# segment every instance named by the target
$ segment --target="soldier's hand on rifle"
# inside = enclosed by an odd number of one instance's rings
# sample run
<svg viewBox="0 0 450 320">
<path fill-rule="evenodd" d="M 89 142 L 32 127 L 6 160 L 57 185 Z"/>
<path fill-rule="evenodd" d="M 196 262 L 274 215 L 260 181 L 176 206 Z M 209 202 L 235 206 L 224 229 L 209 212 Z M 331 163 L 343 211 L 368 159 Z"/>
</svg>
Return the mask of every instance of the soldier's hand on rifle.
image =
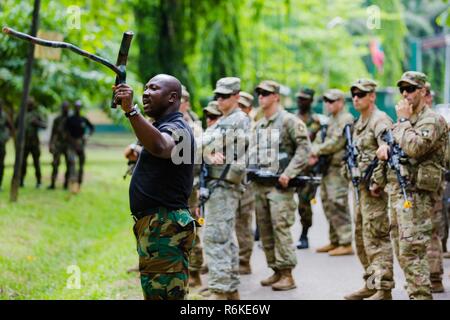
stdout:
<svg viewBox="0 0 450 320">
<path fill-rule="evenodd" d="M 219 165 L 224 164 L 225 158 L 223 154 L 219 152 L 216 152 L 212 154 L 207 156 L 210 164 Z"/>
<path fill-rule="evenodd" d="M 400 120 L 400 118 L 405 118 L 409 119 L 413 113 L 412 106 L 406 99 L 403 99 L 399 101 L 399 102 L 396 106 L 396 110 L 397 116 Z"/>
<path fill-rule="evenodd" d="M 381 145 L 378 149 L 376 153 L 377 158 L 380 160 L 384 161 L 388 160 L 389 145 Z"/>
<path fill-rule="evenodd" d="M 382 190 L 376 183 L 372 183 L 369 188 L 370 192 L 373 197 L 377 197 L 377 198 L 381 196 Z"/>
<path fill-rule="evenodd" d="M 132 110 L 133 104 L 133 89 L 127 84 L 120 84 L 116 86 L 113 86 L 113 90 L 115 95 L 113 100 L 117 103 L 120 99 L 122 110 L 125 112 L 129 112 Z"/>
<path fill-rule="evenodd" d="M 282 187 L 283 188 L 287 188 L 289 183 L 290 179 L 287 175 L 283 174 L 281 174 L 278 181 Z"/>
<path fill-rule="evenodd" d="M 313 166 L 318 162 L 319 158 L 317 155 L 313 154 L 312 156 L 311 154 L 308 160 L 308 162 L 309 166 Z"/>
</svg>

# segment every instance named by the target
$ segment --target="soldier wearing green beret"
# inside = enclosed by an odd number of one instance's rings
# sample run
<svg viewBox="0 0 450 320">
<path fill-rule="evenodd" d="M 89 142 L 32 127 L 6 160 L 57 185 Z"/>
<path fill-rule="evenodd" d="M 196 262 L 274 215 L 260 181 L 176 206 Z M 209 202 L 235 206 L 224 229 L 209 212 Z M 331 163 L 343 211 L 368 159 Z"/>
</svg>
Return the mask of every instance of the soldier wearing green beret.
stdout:
<svg viewBox="0 0 450 320">
<path fill-rule="evenodd" d="M 427 76 L 421 72 L 409 71 L 404 73 L 397 83 L 402 97 L 396 106 L 397 120 L 393 127 L 392 133 L 395 141 L 408 157 L 401 164 L 401 172 L 408 182 L 406 188 L 409 205 L 406 205 L 394 170 L 387 169 L 387 184 L 386 189 L 389 195 L 389 205 L 391 209 L 391 236 L 399 263 L 405 275 L 407 286 L 407 293 L 411 299 L 432 299 L 429 262 L 427 255 L 427 249 L 430 245 L 432 230 L 431 212 L 433 208 L 433 196 L 441 186 L 443 175 L 442 169 L 445 165 L 445 153 L 448 142 L 448 133 L 445 119 L 426 106 L 425 101 Z M 380 160 L 388 160 L 389 154 L 389 147 L 383 144 L 377 151 L 377 155 Z"/>
</svg>

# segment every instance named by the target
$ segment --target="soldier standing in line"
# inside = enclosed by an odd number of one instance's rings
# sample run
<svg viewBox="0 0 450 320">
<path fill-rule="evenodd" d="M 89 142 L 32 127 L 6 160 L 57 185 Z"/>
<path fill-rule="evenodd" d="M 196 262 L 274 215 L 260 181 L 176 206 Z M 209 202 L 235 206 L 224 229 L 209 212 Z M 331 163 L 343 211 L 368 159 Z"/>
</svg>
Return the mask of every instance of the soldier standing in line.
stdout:
<svg viewBox="0 0 450 320">
<path fill-rule="evenodd" d="M 2 101 L 0 101 L 0 192 L 3 178 L 4 170 L 4 162 L 6 154 L 6 144 L 11 134 L 12 127 L 10 122 L 9 121 L 6 113 L 4 112 L 3 107 Z"/>
<path fill-rule="evenodd" d="M 447 126 L 444 119 L 425 105 L 426 87 L 427 76 L 420 72 L 408 71 L 403 74 L 397 85 L 403 97 L 396 106 L 398 120 L 393 127 L 392 134 L 395 141 L 407 156 L 400 165 L 400 174 L 405 177 L 408 182 L 406 189 L 408 200 L 411 206 L 406 205 L 395 171 L 388 168 L 387 177 L 388 184 L 386 188 L 389 195 L 389 204 L 391 216 L 391 236 L 394 242 L 394 249 L 407 282 L 407 292 L 410 299 L 432 299 L 430 276 L 430 268 L 427 253 L 427 249 L 430 244 L 433 226 L 430 213 L 433 208 L 433 196 L 440 188 L 443 176 L 442 168 L 445 164 L 445 154 L 448 137 Z M 389 160 L 389 147 L 383 144 L 377 151 L 378 160 Z"/>
<path fill-rule="evenodd" d="M 36 188 L 40 188 L 42 180 L 41 170 L 40 163 L 40 142 L 38 134 L 39 129 L 45 129 L 47 125 L 38 110 L 34 99 L 30 98 L 27 105 L 28 110 L 26 115 L 25 122 L 25 137 L 24 156 L 22 165 L 22 169 L 20 182 L 20 186 L 23 187 L 27 169 L 27 159 L 29 154 L 33 155 L 32 156 L 36 179 Z"/>
<path fill-rule="evenodd" d="M 255 138 L 251 143 L 256 143 L 252 148 L 251 164 L 256 163 L 259 169 L 267 170 L 275 174 L 280 174 L 278 182 L 282 188 L 256 181 L 254 184 L 256 200 L 256 213 L 258 225 L 260 229 L 260 236 L 268 267 L 274 271 L 273 275 L 261 281 L 261 286 L 271 286 L 273 290 L 290 290 L 296 288 L 295 280 L 292 276 L 292 270 L 297 264 L 296 254 L 293 247 L 293 242 L 290 228 L 295 220 L 295 212 L 296 204 L 294 198 L 294 189 L 288 187 L 289 181 L 307 168 L 311 145 L 306 126 L 300 119 L 284 110 L 280 106 L 279 84 L 275 81 L 267 80 L 260 83 L 255 90 L 258 95 L 260 106 L 265 116 L 255 124 Z M 265 159 L 268 154 L 271 159 Z"/>
<path fill-rule="evenodd" d="M 203 250 L 200 235 L 202 227 L 199 227 L 196 233 L 195 244 L 191 251 L 189 258 L 189 287 L 196 287 L 201 286 L 202 283 L 200 275 L 200 271 L 203 263 Z M 182 89 L 180 108 L 180 112 L 184 115 L 182 116 L 191 129 L 194 135 L 194 139 L 197 145 L 199 145 L 202 134 L 202 128 L 200 122 L 195 120 L 189 113 L 190 107 L 190 94 L 183 84 Z M 198 214 L 199 198 L 199 183 L 200 165 L 197 161 L 194 165 L 194 179 L 192 192 L 188 200 L 189 208 L 192 216 L 198 220 L 199 216 Z M 199 149 L 200 153 L 201 149 Z"/>
<path fill-rule="evenodd" d="M 442 277 L 444 273 L 443 266 L 443 253 L 442 242 L 441 240 L 445 231 L 445 222 L 443 210 L 444 209 L 442 200 L 445 186 L 445 182 L 443 178 L 441 186 L 437 192 L 433 196 L 433 208 L 431 212 L 431 218 L 433 227 L 430 244 L 427 250 L 427 254 L 430 267 L 430 273 L 431 289 L 432 293 L 440 293 L 444 292 L 444 287 L 442 281 Z M 427 81 L 425 85 L 426 94 L 424 103 L 428 108 L 432 109 L 433 105 L 433 96 L 434 94 L 431 90 L 431 84 Z"/>
<path fill-rule="evenodd" d="M 354 200 L 355 212 L 354 222 L 355 226 L 355 239 L 357 255 L 364 269 L 363 277 L 365 284 L 362 289 L 344 297 L 348 300 L 361 300 L 366 298 L 370 300 L 392 300 L 391 291 L 394 287 L 393 270 L 393 252 L 389 232 L 390 228 L 387 207 L 387 197 L 380 189 L 369 191 L 371 175 L 370 171 L 375 169 L 378 164 L 376 160 L 376 152 L 379 146 L 387 144 L 382 139 L 383 134 L 392 127 L 392 121 L 386 113 L 379 110 L 375 104 L 377 83 L 370 79 L 360 79 L 352 85 L 350 89 L 355 109 L 359 112 L 360 116 L 354 125 L 352 140 L 358 151 L 356 161 L 361 181 L 357 190 L 353 191 L 359 193 L 359 203 Z M 346 171 L 346 176 L 350 179 L 350 173 Z"/>
<path fill-rule="evenodd" d="M 244 181 L 245 190 L 239 200 L 239 204 L 236 219 L 236 231 L 239 247 L 239 274 L 251 274 L 250 260 L 253 249 L 254 239 L 252 229 L 252 224 L 255 213 L 255 196 L 252 183 Z M 253 107 L 253 95 L 246 92 L 241 91 L 238 103 L 241 110 L 248 116 L 251 124 L 252 131 L 254 127 L 254 122 L 252 119 L 251 114 Z"/>
<path fill-rule="evenodd" d="M 49 152 L 53 155 L 51 183 L 48 189 L 55 189 L 55 184 L 57 177 L 58 173 L 58 169 L 60 162 L 61 156 L 64 156 L 66 165 L 66 171 L 64 179 L 64 189 L 68 189 L 69 170 L 70 166 L 69 159 L 67 151 L 68 139 L 67 140 L 66 122 L 69 112 L 69 102 L 64 101 L 61 106 L 61 114 L 55 118 L 53 124 L 49 144 Z"/>
<path fill-rule="evenodd" d="M 245 173 L 245 149 L 248 142 L 247 134 L 250 126 L 248 117 L 240 109 L 238 105 L 240 86 L 240 79 L 232 77 L 218 79 L 214 92 L 219 108 L 223 115 L 217 123 L 209 136 L 205 136 L 203 140 L 203 158 L 207 165 L 209 183 L 206 185 L 210 190 L 210 197 L 206 204 L 206 218 L 203 237 L 205 254 L 208 266 L 208 289 L 212 294 L 209 299 L 216 300 L 239 300 L 238 288 L 239 284 L 239 258 L 235 227 L 236 212 L 238 207 L 241 190 L 240 186 Z"/>
<path fill-rule="evenodd" d="M 298 210 L 302 227 L 302 231 L 297 244 L 297 249 L 305 249 L 309 248 L 308 233 L 309 228 L 312 226 L 312 215 L 311 200 L 314 198 L 316 189 L 313 185 L 307 185 L 306 187 L 298 189 L 297 194 L 299 198 Z M 304 122 L 307 127 L 310 141 L 314 141 L 317 134 L 321 127 L 321 123 L 317 114 L 312 112 L 311 108 L 314 98 L 315 91 L 309 88 L 303 88 L 296 94 L 298 110 L 298 117 Z"/>
<path fill-rule="evenodd" d="M 320 156 L 325 155 L 330 156 L 330 164 L 327 174 L 323 177 L 320 188 L 321 192 L 321 197 L 325 214 L 329 223 L 329 232 L 330 244 L 319 248 L 315 252 L 323 253 L 328 252 L 330 256 L 334 256 L 349 255 L 353 254 L 352 244 L 352 232 L 351 217 L 348 204 L 348 182 L 341 174 L 340 170 L 344 153 L 345 143 L 345 138 L 343 135 L 343 130 L 346 124 L 350 124 L 354 121 L 352 115 L 344 109 L 345 103 L 345 97 L 343 92 L 337 89 L 329 89 L 323 96 L 324 102 L 327 110 L 330 114 L 329 124 L 327 129 L 325 142 L 322 142 L 317 135 L 312 147 L 312 155 L 309 161 L 310 167 L 318 162 Z"/>
<path fill-rule="evenodd" d="M 70 167 L 69 174 L 70 191 L 73 193 L 78 193 L 83 180 L 85 158 L 85 148 L 87 137 L 91 136 L 94 132 L 94 127 L 88 119 L 80 114 L 82 106 L 81 101 L 76 101 L 74 105 L 75 109 L 74 114 L 69 117 L 66 122 L 66 129 L 68 133 L 68 151 Z M 78 175 L 76 168 L 76 158 L 78 158 L 79 166 Z"/>
</svg>

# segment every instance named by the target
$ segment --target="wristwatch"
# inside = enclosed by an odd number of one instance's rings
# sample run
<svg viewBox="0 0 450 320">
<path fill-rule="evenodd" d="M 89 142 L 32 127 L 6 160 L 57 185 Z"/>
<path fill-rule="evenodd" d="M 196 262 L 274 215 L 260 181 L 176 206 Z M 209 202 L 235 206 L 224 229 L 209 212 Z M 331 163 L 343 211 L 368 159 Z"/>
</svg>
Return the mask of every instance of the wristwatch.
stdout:
<svg viewBox="0 0 450 320">
<path fill-rule="evenodd" d="M 404 122 L 409 121 L 409 119 L 404 117 L 398 119 L 399 123 L 403 123 Z"/>
<path fill-rule="evenodd" d="M 136 104 L 131 110 L 132 111 L 126 112 L 125 111 L 125 115 L 128 119 L 129 118 L 136 115 L 140 113 L 138 108 Z"/>
</svg>

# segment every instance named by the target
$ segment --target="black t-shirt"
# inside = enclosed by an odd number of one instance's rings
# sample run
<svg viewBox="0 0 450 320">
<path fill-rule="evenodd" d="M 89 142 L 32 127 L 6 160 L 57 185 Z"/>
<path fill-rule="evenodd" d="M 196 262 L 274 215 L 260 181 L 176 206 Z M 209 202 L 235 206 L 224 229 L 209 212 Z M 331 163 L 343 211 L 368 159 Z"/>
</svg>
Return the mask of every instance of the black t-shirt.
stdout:
<svg viewBox="0 0 450 320">
<path fill-rule="evenodd" d="M 193 183 L 193 175 L 195 148 L 195 142 L 191 128 L 188 125 L 183 119 L 182 113 L 178 112 L 174 112 L 163 117 L 153 124 L 159 131 L 171 135 L 174 139 L 177 147 L 186 146 L 190 149 L 190 155 L 186 154 L 188 158 L 184 162 L 180 163 L 172 158 L 166 159 L 156 157 L 151 154 L 144 148 L 141 152 L 132 176 L 129 189 L 130 209 L 133 214 L 141 212 L 157 207 L 162 206 L 172 210 L 188 208 L 188 199 L 192 191 Z M 183 151 L 178 154 L 182 155 Z M 177 137 L 181 134 L 181 138 Z"/>
<path fill-rule="evenodd" d="M 67 130 L 69 133 L 70 137 L 77 139 L 82 138 L 85 133 L 87 129 L 91 132 L 89 133 L 92 134 L 94 130 L 94 127 L 88 119 L 80 115 L 73 115 L 69 117 L 68 117 L 66 121 L 66 126 Z"/>
</svg>

